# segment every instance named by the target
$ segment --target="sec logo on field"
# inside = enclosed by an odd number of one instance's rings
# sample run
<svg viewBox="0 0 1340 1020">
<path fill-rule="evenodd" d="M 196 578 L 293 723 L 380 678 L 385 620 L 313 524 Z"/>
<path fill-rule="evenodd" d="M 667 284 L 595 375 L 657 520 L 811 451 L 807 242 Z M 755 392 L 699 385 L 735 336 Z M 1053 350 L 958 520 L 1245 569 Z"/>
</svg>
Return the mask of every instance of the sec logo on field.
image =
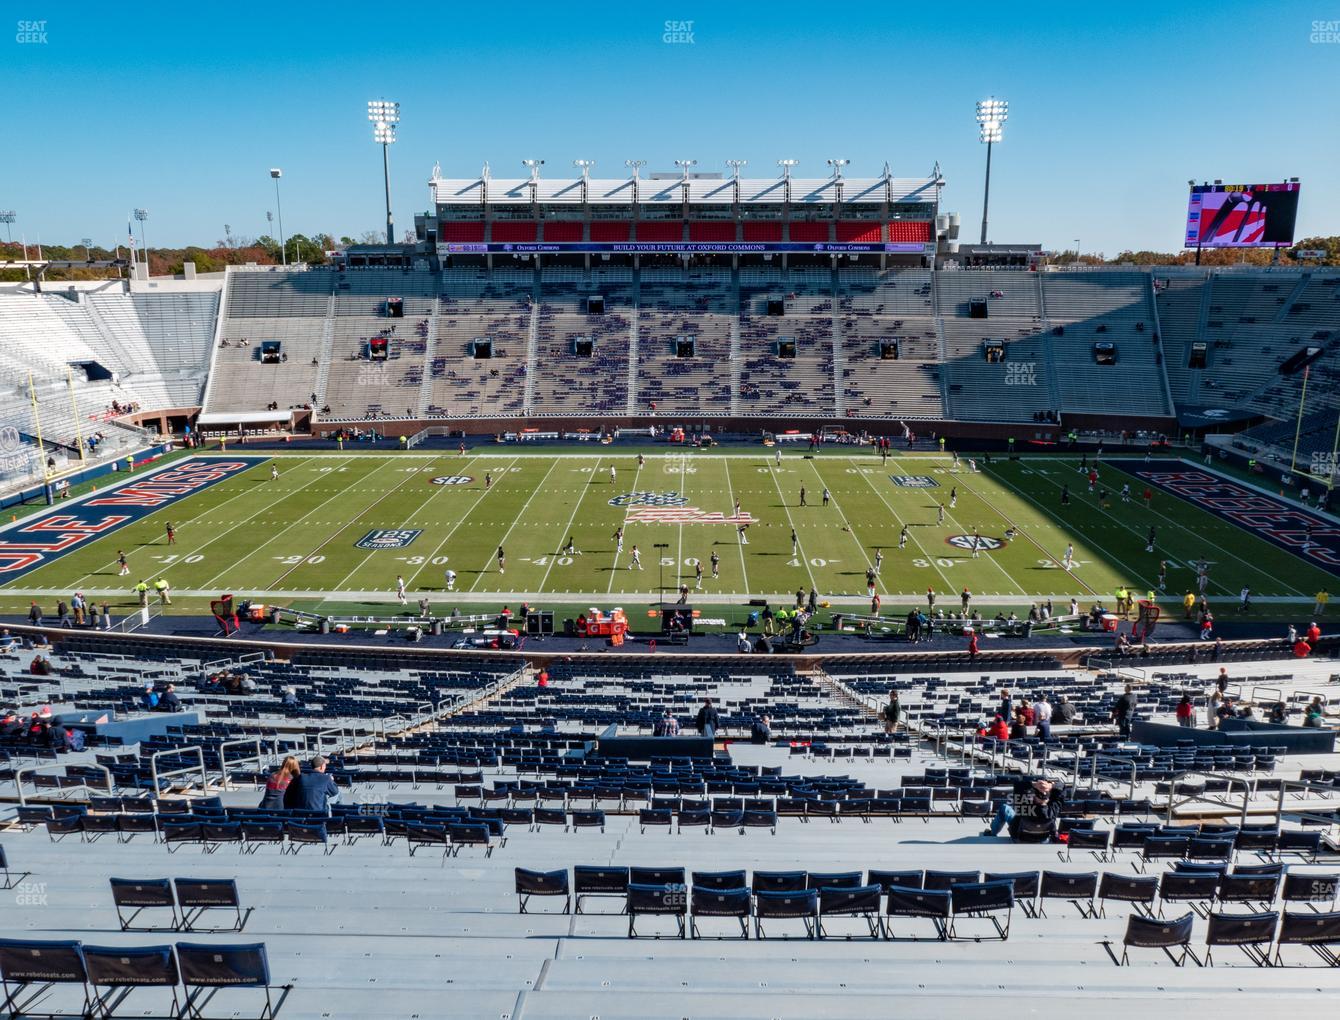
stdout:
<svg viewBox="0 0 1340 1020">
<path fill-rule="evenodd" d="M 607 504 L 613 507 L 683 507 L 687 505 L 687 498 L 680 493 L 672 492 L 665 492 L 661 493 L 645 491 L 626 493 L 609 499 Z"/>
<path fill-rule="evenodd" d="M 467 485 L 474 481 L 473 476 L 468 476 L 454 475 L 452 476 L 438 476 L 431 479 L 431 484 L 438 485 Z"/>
<path fill-rule="evenodd" d="M 945 540 L 947 544 L 963 550 L 971 551 L 974 546 L 974 537 L 970 535 L 960 535 L 949 535 Z M 1003 540 L 987 536 L 977 536 L 977 550 L 982 551 L 990 551 L 1002 549 L 1006 544 Z"/>
</svg>

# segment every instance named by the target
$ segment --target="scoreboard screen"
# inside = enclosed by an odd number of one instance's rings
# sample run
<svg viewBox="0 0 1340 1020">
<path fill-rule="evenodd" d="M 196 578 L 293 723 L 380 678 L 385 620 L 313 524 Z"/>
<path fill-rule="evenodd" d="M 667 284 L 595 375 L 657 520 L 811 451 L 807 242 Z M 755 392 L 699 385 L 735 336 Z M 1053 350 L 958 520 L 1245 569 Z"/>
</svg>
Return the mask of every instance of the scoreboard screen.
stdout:
<svg viewBox="0 0 1340 1020">
<path fill-rule="evenodd" d="M 1192 186 L 1186 225 L 1185 248 L 1217 247 L 1257 247 L 1270 248 L 1288 246 L 1293 243 L 1300 184 L 1295 181 L 1272 184 L 1244 185 L 1215 184 Z"/>
</svg>

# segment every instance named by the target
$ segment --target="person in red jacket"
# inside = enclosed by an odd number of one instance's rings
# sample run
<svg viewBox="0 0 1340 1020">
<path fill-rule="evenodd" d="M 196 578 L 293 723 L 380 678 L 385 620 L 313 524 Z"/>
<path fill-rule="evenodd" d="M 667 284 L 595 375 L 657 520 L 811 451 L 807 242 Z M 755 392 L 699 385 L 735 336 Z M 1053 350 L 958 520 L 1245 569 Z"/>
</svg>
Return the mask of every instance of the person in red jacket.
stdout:
<svg viewBox="0 0 1340 1020">
<path fill-rule="evenodd" d="M 1314 649 L 1319 641 L 1321 636 L 1321 632 L 1315 620 L 1310 625 L 1305 635 L 1306 640 L 1310 647 Z"/>
<path fill-rule="evenodd" d="M 979 652 L 979 646 L 977 633 L 975 631 L 971 633 L 968 645 L 968 654 L 972 657 L 976 657 Z"/>
<path fill-rule="evenodd" d="M 1194 719 L 1195 713 L 1193 704 L 1189 695 L 1183 695 L 1179 703 L 1176 708 L 1176 718 L 1179 726 L 1186 727 L 1194 727 L 1195 723 Z"/>
<path fill-rule="evenodd" d="M 1307 640 L 1300 638 L 1295 644 L 1293 648 L 1293 655 L 1298 658 L 1305 658 L 1311 653 L 1312 647 Z"/>
<path fill-rule="evenodd" d="M 1000 740 L 1005 740 L 1009 739 L 1009 726 L 1001 716 L 998 714 L 994 716 L 993 722 L 982 732 L 984 736 Z"/>
</svg>

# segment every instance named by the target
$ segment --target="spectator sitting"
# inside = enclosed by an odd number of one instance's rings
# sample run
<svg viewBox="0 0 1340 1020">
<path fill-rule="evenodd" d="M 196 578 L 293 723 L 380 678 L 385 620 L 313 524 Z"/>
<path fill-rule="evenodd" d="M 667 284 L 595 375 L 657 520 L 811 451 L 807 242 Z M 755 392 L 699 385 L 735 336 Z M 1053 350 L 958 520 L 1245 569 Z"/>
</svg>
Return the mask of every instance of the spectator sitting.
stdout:
<svg viewBox="0 0 1340 1020">
<path fill-rule="evenodd" d="M 1305 709 L 1303 725 L 1308 728 L 1319 728 L 1323 726 L 1323 720 L 1324 708 L 1320 696 L 1315 696 Z"/>
<path fill-rule="evenodd" d="M 150 711 L 157 709 L 160 699 L 152 684 L 145 686 L 143 693 L 140 699 L 141 705 L 145 710 Z"/>
<path fill-rule="evenodd" d="M 752 744 L 766 745 L 771 739 L 772 734 L 770 716 L 764 715 L 754 720 L 751 729 L 750 739 Z"/>
<path fill-rule="evenodd" d="M 297 708 L 299 704 L 295 688 L 290 686 L 283 689 L 282 702 L 283 706 L 287 708 Z"/>
<path fill-rule="evenodd" d="M 271 774 L 266 783 L 262 800 L 258 806 L 263 809 L 279 809 L 284 807 L 286 792 L 293 780 L 301 772 L 297 757 L 287 755 L 277 770 Z"/>
<path fill-rule="evenodd" d="M 12 651 L 21 645 L 20 640 L 9 632 L 6 627 L 0 630 L 0 652 L 7 652 Z"/>
<path fill-rule="evenodd" d="M 285 790 L 283 800 L 285 809 L 298 809 L 320 813 L 328 813 L 330 802 L 338 800 L 339 793 L 333 778 L 325 774 L 329 759 L 322 755 L 318 755 L 312 759 L 311 771 L 295 775 Z"/>
<path fill-rule="evenodd" d="M 175 686 L 172 684 L 168 684 L 164 692 L 159 699 L 157 707 L 159 711 L 168 712 L 179 712 L 182 708 L 181 702 L 175 691 Z"/>
<path fill-rule="evenodd" d="M 1027 725 L 1025 713 L 1023 708 L 1020 708 L 1015 711 L 1009 730 L 1009 739 L 1024 739 L 1027 735 Z"/>
<path fill-rule="evenodd" d="M 32 659 L 29 668 L 29 673 L 33 675 L 50 675 L 51 671 L 50 661 L 39 654 Z"/>
<path fill-rule="evenodd" d="M 1000 714 L 996 714 L 990 724 L 981 731 L 982 736 L 999 740 L 1008 740 L 1010 737 L 1010 729 L 1003 718 Z"/>
<path fill-rule="evenodd" d="M 1285 706 L 1283 702 L 1276 702 L 1271 707 L 1268 718 L 1271 723 L 1284 725 L 1287 721 L 1287 714 Z"/>
<path fill-rule="evenodd" d="M 1007 827 L 1012 841 L 1032 843 L 1056 841 L 1057 824 L 1063 809 L 1063 797 L 1061 791 L 1050 780 L 1025 778 L 1015 782 L 1013 794 L 1001 802 L 989 828 L 983 831 L 984 836 L 997 836 Z"/>
<path fill-rule="evenodd" d="M 7 710 L 0 715 L 0 738 L 16 738 L 21 734 L 24 728 L 23 721 L 14 710 Z"/>
</svg>

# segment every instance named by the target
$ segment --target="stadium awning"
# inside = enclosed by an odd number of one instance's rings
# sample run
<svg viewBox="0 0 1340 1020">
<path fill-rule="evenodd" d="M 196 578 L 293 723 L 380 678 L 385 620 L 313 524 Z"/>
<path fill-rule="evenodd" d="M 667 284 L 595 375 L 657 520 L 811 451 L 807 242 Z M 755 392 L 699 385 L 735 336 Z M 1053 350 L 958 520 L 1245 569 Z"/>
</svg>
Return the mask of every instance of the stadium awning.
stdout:
<svg viewBox="0 0 1340 1020">
<path fill-rule="evenodd" d="M 204 427 L 221 425 L 291 423 L 294 412 L 290 409 L 280 411 L 220 412 L 201 413 L 196 419 L 197 426 Z"/>
</svg>

